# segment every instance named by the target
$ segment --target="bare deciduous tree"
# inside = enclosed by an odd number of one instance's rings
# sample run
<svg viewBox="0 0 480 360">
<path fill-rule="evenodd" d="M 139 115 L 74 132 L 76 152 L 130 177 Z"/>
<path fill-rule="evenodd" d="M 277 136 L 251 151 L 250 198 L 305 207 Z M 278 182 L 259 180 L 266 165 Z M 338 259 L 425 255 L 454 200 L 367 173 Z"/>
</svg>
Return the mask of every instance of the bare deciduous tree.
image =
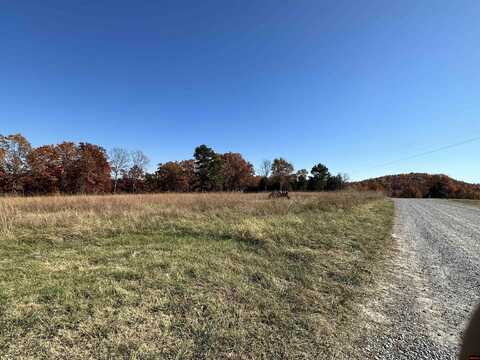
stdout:
<svg viewBox="0 0 480 360">
<path fill-rule="evenodd" d="M 114 194 L 117 190 L 117 186 L 119 175 L 127 172 L 131 161 L 130 153 L 126 150 L 122 148 L 113 148 L 110 152 L 109 156 L 109 160 L 111 168 L 114 181 Z"/>
<path fill-rule="evenodd" d="M 270 160 L 264 159 L 266 160 L 263 160 L 260 166 L 259 172 L 262 177 L 263 175 L 264 181 L 264 190 L 267 191 L 268 185 L 268 177 L 269 177 L 272 165 L 272 163 Z"/>
<path fill-rule="evenodd" d="M 147 169 L 147 167 L 150 161 L 149 159 L 142 151 L 138 150 L 131 153 L 132 166 L 129 171 L 129 175 L 132 181 L 133 192 L 136 192 L 137 187 L 137 183 L 144 175 Z"/>
<path fill-rule="evenodd" d="M 270 174 L 272 164 L 270 160 L 263 160 L 260 166 L 260 171 L 259 171 L 261 176 L 268 178 Z"/>
<path fill-rule="evenodd" d="M 146 171 L 148 165 L 150 161 L 149 159 L 142 151 L 138 150 L 139 151 L 133 151 L 131 154 L 132 165 L 138 167 L 144 171 Z"/>
</svg>

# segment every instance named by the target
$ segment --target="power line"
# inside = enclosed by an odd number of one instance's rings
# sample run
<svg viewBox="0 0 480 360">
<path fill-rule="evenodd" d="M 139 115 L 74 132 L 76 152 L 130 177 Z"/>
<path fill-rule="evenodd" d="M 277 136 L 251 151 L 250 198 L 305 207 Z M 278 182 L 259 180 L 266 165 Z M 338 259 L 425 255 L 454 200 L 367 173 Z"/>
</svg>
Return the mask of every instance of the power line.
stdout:
<svg viewBox="0 0 480 360">
<path fill-rule="evenodd" d="M 431 154 L 452 148 L 457 147 L 462 145 L 480 140 L 480 136 L 472 138 L 470 138 L 462 141 L 447 145 L 443 146 L 430 150 L 419 153 L 406 157 L 398 159 L 392 161 L 377 165 L 367 170 L 368 171 L 384 167 L 395 164 L 401 162 L 413 159 Z"/>
</svg>

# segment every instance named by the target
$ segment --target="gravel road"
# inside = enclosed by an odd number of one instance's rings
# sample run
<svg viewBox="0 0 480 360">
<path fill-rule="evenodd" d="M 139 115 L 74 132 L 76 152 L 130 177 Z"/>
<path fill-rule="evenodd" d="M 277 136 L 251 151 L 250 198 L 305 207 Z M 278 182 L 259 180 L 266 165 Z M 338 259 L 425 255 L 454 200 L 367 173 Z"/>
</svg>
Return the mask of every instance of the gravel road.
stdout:
<svg viewBox="0 0 480 360">
<path fill-rule="evenodd" d="M 395 252 L 387 263 L 387 271 L 374 300 L 366 305 L 363 310 L 366 326 L 363 330 L 364 340 L 360 351 L 366 359 L 455 359 L 459 349 L 458 345 L 467 321 L 475 307 L 480 301 L 480 209 L 459 203 L 442 200 L 418 199 L 395 199 L 396 221 L 394 230 Z"/>
</svg>

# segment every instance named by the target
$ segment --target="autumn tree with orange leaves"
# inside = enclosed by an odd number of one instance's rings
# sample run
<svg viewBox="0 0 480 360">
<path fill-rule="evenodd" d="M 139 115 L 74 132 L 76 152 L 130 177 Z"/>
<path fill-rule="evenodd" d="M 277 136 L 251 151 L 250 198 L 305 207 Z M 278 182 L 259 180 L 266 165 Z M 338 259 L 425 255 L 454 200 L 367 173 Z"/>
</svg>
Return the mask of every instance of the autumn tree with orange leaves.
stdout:
<svg viewBox="0 0 480 360">
<path fill-rule="evenodd" d="M 104 149 L 96 145 L 85 143 L 75 144 L 70 142 L 66 142 L 56 145 L 44 145 L 33 149 L 28 141 L 20 134 L 4 136 L 0 134 L 0 192 L 8 193 L 35 194 L 66 193 L 108 193 L 111 189 L 110 167 Z"/>
<path fill-rule="evenodd" d="M 172 161 L 162 164 L 160 164 L 156 173 L 158 180 L 158 191 L 175 192 L 185 192 L 189 191 L 189 180 L 187 175 L 185 171 L 179 162 Z"/>
<path fill-rule="evenodd" d="M 60 156 L 56 146 L 52 145 L 45 145 L 32 150 L 28 155 L 27 160 L 30 169 L 29 184 L 30 191 L 36 193 L 55 193 L 60 192 L 60 180 L 62 171 L 61 167 Z"/>
<path fill-rule="evenodd" d="M 251 185 L 253 181 L 254 171 L 253 165 L 248 162 L 243 158 L 241 154 L 229 152 L 221 155 L 221 160 L 223 164 L 223 177 L 224 183 L 223 188 L 227 191 L 239 191 L 243 190 Z"/>
<path fill-rule="evenodd" d="M 111 171 L 107 158 L 105 150 L 99 146 L 87 143 L 80 143 L 78 147 L 78 159 L 74 169 L 77 180 L 77 184 L 76 188 L 78 192 L 86 194 L 99 193 L 107 193 L 111 191 L 111 186 L 112 184 L 110 175 Z"/>
</svg>

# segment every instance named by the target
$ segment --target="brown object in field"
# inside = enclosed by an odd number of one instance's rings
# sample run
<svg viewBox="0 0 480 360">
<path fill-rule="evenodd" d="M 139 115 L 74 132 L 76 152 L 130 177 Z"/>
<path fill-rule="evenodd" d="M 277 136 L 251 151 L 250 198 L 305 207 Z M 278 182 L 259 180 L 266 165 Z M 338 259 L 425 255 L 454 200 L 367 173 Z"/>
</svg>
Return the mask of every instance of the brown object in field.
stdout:
<svg viewBox="0 0 480 360">
<path fill-rule="evenodd" d="M 289 191 L 283 190 L 281 191 L 274 191 L 269 194 L 269 199 L 276 198 L 280 198 L 284 197 L 288 199 L 290 199 L 288 192 Z"/>
</svg>

